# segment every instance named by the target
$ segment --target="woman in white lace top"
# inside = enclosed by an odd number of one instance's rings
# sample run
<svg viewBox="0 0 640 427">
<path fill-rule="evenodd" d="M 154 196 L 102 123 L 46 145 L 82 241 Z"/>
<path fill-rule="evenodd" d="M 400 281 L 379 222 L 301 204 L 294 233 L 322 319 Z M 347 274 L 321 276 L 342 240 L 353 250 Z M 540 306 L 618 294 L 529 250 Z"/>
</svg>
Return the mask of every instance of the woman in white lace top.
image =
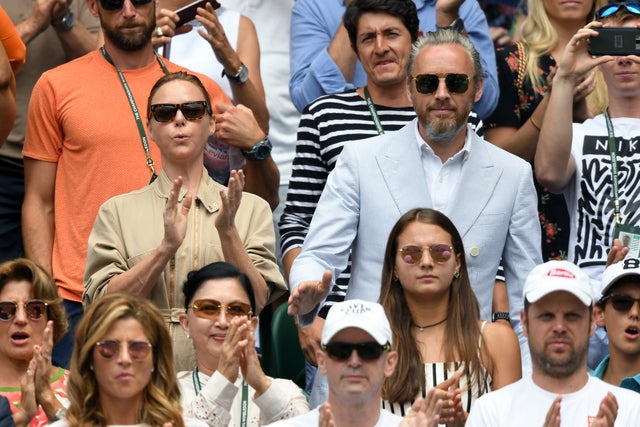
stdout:
<svg viewBox="0 0 640 427">
<path fill-rule="evenodd" d="M 232 265 L 224 262 L 215 262 L 189 274 L 183 288 L 186 312 L 179 317 L 185 332 L 193 341 L 198 367 L 192 371 L 179 371 L 178 376 L 185 416 L 194 416 L 212 426 L 254 426 L 263 425 L 308 412 L 309 408 L 305 395 L 292 381 L 270 378 L 262 371 L 255 348 L 254 331 L 259 320 L 252 316 L 255 305 L 252 287 L 247 276 Z"/>
</svg>

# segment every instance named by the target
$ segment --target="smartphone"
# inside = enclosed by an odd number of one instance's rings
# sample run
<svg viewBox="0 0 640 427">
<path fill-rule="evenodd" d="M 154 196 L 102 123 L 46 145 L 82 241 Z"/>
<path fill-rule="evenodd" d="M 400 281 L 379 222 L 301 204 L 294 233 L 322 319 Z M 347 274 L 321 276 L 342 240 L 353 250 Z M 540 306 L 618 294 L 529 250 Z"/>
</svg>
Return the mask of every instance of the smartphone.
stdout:
<svg viewBox="0 0 640 427">
<path fill-rule="evenodd" d="M 176 10 L 179 17 L 179 21 L 176 25 L 177 27 L 181 26 L 194 19 L 197 14 L 197 7 L 205 8 L 206 3 L 210 3 L 214 9 L 218 9 L 221 5 L 215 0 L 198 0 L 181 8 Z"/>
<path fill-rule="evenodd" d="M 603 27 L 599 28 L 592 28 L 600 34 L 589 39 L 589 53 L 593 55 L 612 55 L 616 56 L 635 55 L 640 55 L 640 29 L 631 27 Z"/>
</svg>

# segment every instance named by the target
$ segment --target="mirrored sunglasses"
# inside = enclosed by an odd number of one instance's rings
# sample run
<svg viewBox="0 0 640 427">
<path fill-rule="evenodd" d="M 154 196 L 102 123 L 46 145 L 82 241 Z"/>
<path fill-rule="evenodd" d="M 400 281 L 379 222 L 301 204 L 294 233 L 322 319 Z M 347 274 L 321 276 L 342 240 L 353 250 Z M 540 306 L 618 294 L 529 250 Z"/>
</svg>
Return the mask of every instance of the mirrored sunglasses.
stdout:
<svg viewBox="0 0 640 427">
<path fill-rule="evenodd" d="M 187 121 L 195 121 L 203 117 L 205 113 L 212 114 L 211 107 L 207 101 L 194 101 L 180 104 L 154 104 L 149 107 L 149 117 L 153 116 L 154 119 L 159 122 L 171 122 L 175 117 L 179 109 Z"/>
<path fill-rule="evenodd" d="M 248 304 L 238 302 L 225 305 L 216 300 L 210 299 L 204 299 L 200 300 L 196 300 L 191 307 L 194 311 L 195 315 L 202 318 L 212 319 L 216 319 L 224 308 L 227 316 L 234 317 L 246 317 L 250 318 L 253 314 L 250 305 Z"/>
<path fill-rule="evenodd" d="M 26 302 L 23 304 L 27 317 L 32 320 L 40 320 L 46 312 L 48 304 L 41 300 L 32 300 Z M 11 321 L 16 315 L 18 308 L 18 303 L 11 301 L 0 302 L 0 320 L 5 321 Z"/>
<path fill-rule="evenodd" d="M 617 311 L 625 313 L 629 311 L 633 306 L 635 302 L 640 302 L 640 298 L 634 298 L 629 295 L 625 294 L 611 294 L 606 296 L 601 299 L 601 303 L 605 305 L 607 300 L 610 300 L 613 308 Z"/>
<path fill-rule="evenodd" d="M 141 341 L 120 342 L 119 340 L 103 340 L 96 343 L 96 346 L 99 354 L 106 359 L 110 359 L 118 355 L 122 345 L 126 346 L 130 357 L 134 360 L 144 360 L 149 354 L 153 347 L 149 342 Z"/>
<path fill-rule="evenodd" d="M 100 3 L 103 9 L 112 11 L 116 11 L 122 9 L 125 0 L 100 0 Z M 135 7 L 139 7 L 151 3 L 152 0 L 131 0 L 132 5 Z"/>
<path fill-rule="evenodd" d="M 618 12 L 621 8 L 625 8 L 630 14 L 636 15 L 640 15 L 640 3 L 616 3 L 607 5 L 599 9 L 596 13 L 596 18 L 601 19 L 613 15 Z"/>
<path fill-rule="evenodd" d="M 322 346 L 322 350 L 326 352 L 331 359 L 338 361 L 343 361 L 350 358 L 354 350 L 356 351 L 360 359 L 368 361 L 377 360 L 381 355 L 383 351 L 390 349 L 390 344 L 381 345 L 376 342 L 353 343 L 337 342 L 333 342 Z"/>
<path fill-rule="evenodd" d="M 428 250 L 433 261 L 440 264 L 445 262 L 450 259 L 453 253 L 453 249 L 451 246 L 444 244 L 436 244 L 434 245 L 421 247 L 416 245 L 410 245 L 400 248 L 399 251 L 402 256 L 403 261 L 408 264 L 414 264 L 419 263 L 422 259 L 424 250 Z"/>
<path fill-rule="evenodd" d="M 440 80 L 444 80 L 447 90 L 451 93 L 462 93 L 466 92 L 469 86 L 469 76 L 462 74 L 448 73 L 450 74 L 422 74 L 414 77 L 416 90 L 420 93 L 425 94 L 430 94 L 436 92 L 438 88 Z"/>
</svg>

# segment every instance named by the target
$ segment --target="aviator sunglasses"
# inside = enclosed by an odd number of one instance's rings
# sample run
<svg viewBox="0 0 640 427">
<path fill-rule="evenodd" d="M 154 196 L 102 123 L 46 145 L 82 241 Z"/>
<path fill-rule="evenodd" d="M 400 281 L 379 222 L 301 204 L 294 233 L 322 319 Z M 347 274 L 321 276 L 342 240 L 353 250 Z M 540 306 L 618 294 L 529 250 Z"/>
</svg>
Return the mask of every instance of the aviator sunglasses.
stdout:
<svg viewBox="0 0 640 427">
<path fill-rule="evenodd" d="M 100 0 L 100 3 L 103 9 L 112 11 L 116 11 L 122 9 L 125 0 Z M 150 3 L 153 0 L 130 0 L 134 7 L 138 7 L 143 6 Z"/>
<path fill-rule="evenodd" d="M 450 259 L 454 249 L 450 246 L 445 244 L 436 244 L 434 245 L 421 247 L 416 245 L 410 245 L 403 247 L 397 251 L 401 253 L 403 261 L 408 264 L 418 264 L 422 259 L 424 250 L 428 250 L 433 261 L 439 264 L 443 263 Z"/>
<path fill-rule="evenodd" d="M 447 74 L 421 74 L 414 77 L 416 90 L 420 93 L 425 94 L 435 93 L 438 88 L 440 80 L 444 80 L 448 91 L 451 93 L 462 93 L 466 92 L 469 86 L 469 76 L 462 74 L 451 73 Z"/>
<path fill-rule="evenodd" d="M 226 315 L 234 318 L 237 317 L 251 317 L 252 313 L 250 305 L 245 303 L 237 302 L 225 305 L 216 300 L 210 299 L 204 299 L 200 300 L 196 300 L 191 307 L 194 311 L 196 316 L 202 318 L 210 319 L 212 320 L 218 317 L 223 309 L 226 311 Z"/>
<path fill-rule="evenodd" d="M 607 5 L 599 9 L 596 13 L 596 18 L 601 19 L 612 15 L 618 12 L 621 8 L 625 8 L 628 12 L 634 15 L 640 15 L 640 3 L 616 3 Z"/>
<path fill-rule="evenodd" d="M 27 317 L 32 320 L 39 320 L 45 314 L 48 304 L 41 300 L 33 300 L 23 303 Z M 0 302 L 0 320 L 5 321 L 11 321 L 16 315 L 18 308 L 18 303 L 10 301 Z"/>
<path fill-rule="evenodd" d="M 96 343 L 96 346 L 99 354 L 106 359 L 110 359 L 118 355 L 120 351 L 121 345 L 125 345 L 132 360 L 142 360 L 146 358 L 150 352 L 153 346 L 149 343 L 144 341 L 137 341 L 121 342 L 118 340 L 103 340 Z"/>
<path fill-rule="evenodd" d="M 636 301 L 640 303 L 640 299 L 634 298 L 628 295 L 624 294 L 611 294 L 606 296 L 601 299 L 601 303 L 604 305 L 609 299 L 613 308 L 617 311 L 624 313 L 628 312 L 633 306 Z"/>
<path fill-rule="evenodd" d="M 156 121 L 161 122 L 171 122 L 175 117 L 179 109 L 187 121 L 196 121 L 204 116 L 205 112 L 212 116 L 211 107 L 207 101 L 193 101 L 180 104 L 154 104 L 149 107 L 149 117 L 153 116 Z"/>
<path fill-rule="evenodd" d="M 360 358 L 360 359 L 369 361 L 378 359 L 381 355 L 383 351 L 391 349 L 389 344 L 381 345 L 376 342 L 353 343 L 337 342 L 333 342 L 321 346 L 323 351 L 325 351 L 331 359 L 338 361 L 343 361 L 349 359 L 353 351 L 355 350 Z"/>
</svg>

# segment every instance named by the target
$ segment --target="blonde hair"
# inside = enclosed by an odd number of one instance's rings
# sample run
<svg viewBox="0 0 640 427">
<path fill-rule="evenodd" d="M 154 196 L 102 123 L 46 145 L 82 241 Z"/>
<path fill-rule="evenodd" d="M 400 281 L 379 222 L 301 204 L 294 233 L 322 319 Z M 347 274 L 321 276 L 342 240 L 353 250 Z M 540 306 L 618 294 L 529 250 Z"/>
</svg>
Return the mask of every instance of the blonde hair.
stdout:
<svg viewBox="0 0 640 427">
<path fill-rule="evenodd" d="M 157 427 L 169 422 L 175 427 L 184 427 L 179 391 L 171 346 L 171 338 L 159 311 L 150 301 L 127 294 L 113 293 L 100 298 L 89 307 L 77 329 L 71 363 L 71 371 L 67 388 L 70 404 L 66 416 L 70 426 L 107 426 L 106 416 L 101 407 L 99 397 L 99 387 L 92 366 L 95 345 L 107 332 L 116 321 L 123 319 L 135 319 L 140 323 L 153 347 L 154 369 L 149 383 L 143 392 L 143 401 L 138 412 L 138 422 Z"/>
</svg>

